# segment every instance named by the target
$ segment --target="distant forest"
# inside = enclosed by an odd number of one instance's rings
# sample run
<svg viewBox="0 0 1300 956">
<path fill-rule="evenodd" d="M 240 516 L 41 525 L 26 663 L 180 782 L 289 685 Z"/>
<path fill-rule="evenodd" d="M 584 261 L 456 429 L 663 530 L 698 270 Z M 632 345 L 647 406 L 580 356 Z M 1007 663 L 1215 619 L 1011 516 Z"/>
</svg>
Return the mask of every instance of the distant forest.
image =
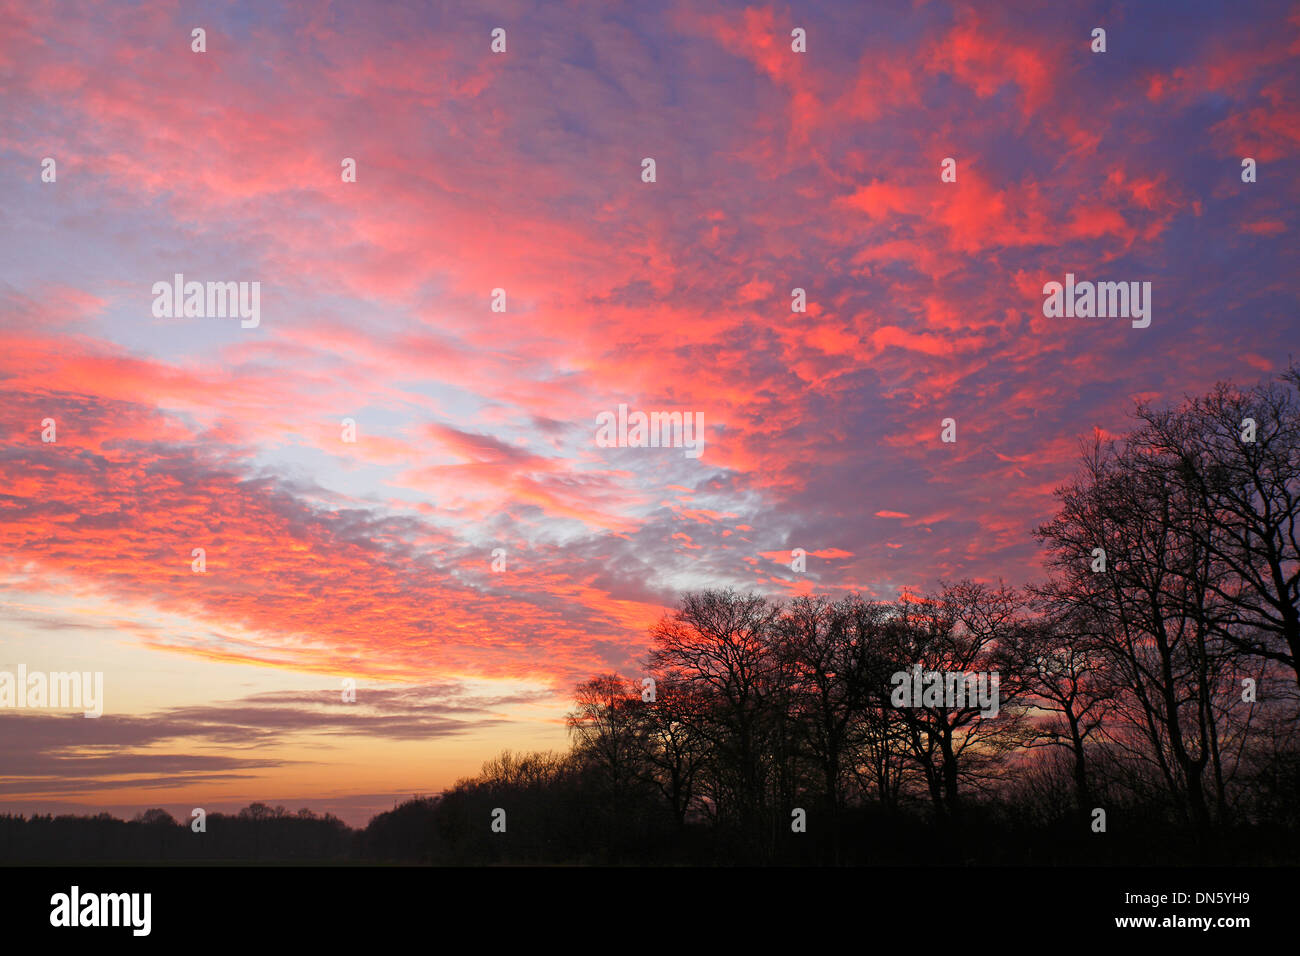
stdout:
<svg viewBox="0 0 1300 956">
<path fill-rule="evenodd" d="M 354 831 L 333 817 L 254 804 L 234 816 L 210 814 L 203 834 L 155 809 L 128 823 L 111 817 L 0 817 L 0 862 L 337 861 L 453 864 L 1297 863 L 1300 851 L 1300 370 L 1294 365 L 1275 379 L 1242 391 L 1226 383 L 1173 409 L 1139 405 L 1127 436 L 1086 440 L 1079 472 L 1057 492 L 1058 513 L 1034 532 L 1044 550 L 1047 579 L 1023 588 L 963 580 L 893 601 L 803 595 L 783 602 L 728 589 L 693 592 L 651 630 L 652 648 L 637 674 L 600 674 L 576 688 L 568 753 L 502 754 L 442 795 L 413 799 Z M 939 692 L 899 699 L 902 685 L 943 688 L 946 675 L 997 675 L 998 708 Z"/>
</svg>

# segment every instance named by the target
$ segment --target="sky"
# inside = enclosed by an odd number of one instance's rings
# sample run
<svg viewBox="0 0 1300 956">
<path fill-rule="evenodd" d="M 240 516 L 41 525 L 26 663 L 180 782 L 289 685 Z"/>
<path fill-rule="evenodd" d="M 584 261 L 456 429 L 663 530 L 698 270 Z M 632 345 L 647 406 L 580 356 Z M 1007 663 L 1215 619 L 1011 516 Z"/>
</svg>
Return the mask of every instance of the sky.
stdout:
<svg viewBox="0 0 1300 956">
<path fill-rule="evenodd" d="M 0 0 L 0 671 L 103 672 L 103 712 L 0 708 L 0 812 L 232 811 L 255 800 L 336 813 L 354 825 L 416 793 L 436 793 L 502 750 L 562 749 L 573 686 L 605 670 L 638 676 L 652 626 L 688 588 L 733 587 L 773 596 L 857 593 L 884 600 L 963 578 L 1024 584 L 1044 575 L 1032 528 L 1046 520 L 1087 436 L 1122 434 L 1135 401 L 1175 402 L 1224 378 L 1248 385 L 1284 367 L 1296 348 L 1297 178 L 1300 174 L 1300 4 L 1272 3 L 387 3 L 76 3 Z M 1150 321 L 1044 315 L 1044 286 L 1075 279 L 1150 283 Z M 596 421 L 623 406 L 702 421 L 704 447 L 606 447 Z M 259 321 L 159 308 L 155 284 L 258 282 Z"/>
</svg>

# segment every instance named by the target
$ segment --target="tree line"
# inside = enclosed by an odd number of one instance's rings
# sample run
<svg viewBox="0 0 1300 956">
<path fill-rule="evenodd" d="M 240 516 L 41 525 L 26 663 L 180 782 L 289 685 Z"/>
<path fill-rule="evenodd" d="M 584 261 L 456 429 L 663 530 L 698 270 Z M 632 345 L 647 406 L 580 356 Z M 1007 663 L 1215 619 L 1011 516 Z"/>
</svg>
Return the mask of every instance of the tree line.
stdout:
<svg viewBox="0 0 1300 956">
<path fill-rule="evenodd" d="M 690 592 L 652 628 L 650 650 L 634 674 L 599 673 L 578 686 L 567 722 L 571 744 L 567 753 L 503 753 L 438 797 L 413 800 L 354 832 L 330 817 L 283 821 L 284 833 L 312 834 L 325 857 L 447 863 L 1297 862 L 1300 853 L 1300 463 L 1300 366 L 1272 378 L 1246 390 L 1226 383 L 1169 409 L 1139 403 L 1127 435 L 1085 440 L 1077 473 L 1056 491 L 1057 513 L 1034 532 L 1045 555 L 1046 578 L 1022 588 L 966 579 L 891 600 L 812 594 L 785 600 L 723 588 Z M 41 827 L 0 817 L 0 854 Z M 218 820 L 240 852 L 259 853 L 255 830 Z"/>
<path fill-rule="evenodd" d="M 905 830 L 948 859 L 1038 858 L 1062 849 L 1072 859 L 1190 859 L 1281 855 L 1294 860 L 1300 814 L 1299 652 L 1300 648 L 1300 370 L 1295 367 L 1244 391 L 1226 383 L 1170 409 L 1138 404 L 1129 434 L 1084 441 L 1079 470 L 1057 493 L 1057 514 L 1034 532 L 1046 555 L 1047 579 L 1023 588 L 966 580 L 890 601 L 816 595 L 781 601 L 727 589 L 692 592 L 652 630 L 653 647 L 635 675 L 601 674 L 579 685 L 568 721 L 572 743 L 569 754 L 504 755 L 451 793 L 483 821 L 493 800 L 538 814 L 553 802 L 582 808 L 574 846 L 597 846 L 607 859 L 647 859 L 687 834 L 708 856 L 752 861 L 873 859 L 881 830 Z M 938 692 L 976 674 L 996 678 L 999 707 Z M 496 839 L 481 826 L 470 855 L 496 859 L 509 847 L 546 856 L 545 845 Z M 924 683 L 934 694 L 900 694 Z"/>
</svg>

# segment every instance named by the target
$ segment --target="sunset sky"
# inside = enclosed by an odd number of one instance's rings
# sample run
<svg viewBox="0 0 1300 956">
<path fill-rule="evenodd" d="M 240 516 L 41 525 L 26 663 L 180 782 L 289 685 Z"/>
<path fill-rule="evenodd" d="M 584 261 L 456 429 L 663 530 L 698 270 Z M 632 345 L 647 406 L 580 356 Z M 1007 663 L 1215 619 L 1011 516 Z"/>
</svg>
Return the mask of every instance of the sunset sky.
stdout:
<svg viewBox="0 0 1300 956">
<path fill-rule="evenodd" d="M 0 710 L 0 812 L 234 810 L 254 800 L 332 811 L 355 824 L 413 794 L 437 792 L 503 749 L 561 749 L 572 686 L 606 669 L 637 675 L 650 627 L 685 589 L 727 585 L 777 596 L 855 591 L 884 600 L 966 576 L 1022 584 L 1044 573 L 1030 531 L 1053 513 L 1052 490 L 1072 474 L 1082 435 L 1122 433 L 1135 398 L 1175 401 L 1225 378 L 1252 384 L 1297 354 L 1297 179 L 1300 175 L 1300 3 L 819 3 L 59 3 L 0 1 L 0 670 L 103 671 L 105 715 Z M 1043 317 L 1043 284 L 1081 279 L 1151 282 L 1153 320 Z M 702 414 L 705 450 L 598 447 L 595 416 L 620 407 Z M 153 287 L 180 272 L 187 281 L 260 282 L 260 319 L 155 317 Z M 807 312 L 791 312 L 791 289 L 806 289 Z M 942 419 L 956 419 L 957 442 L 940 441 Z M 507 52 L 490 51 L 493 28 L 506 29 Z M 943 158 L 956 159 L 957 182 L 940 181 Z M 1090 51 L 1093 28 L 1106 29 L 1106 53 Z M 791 570 L 791 548 L 807 550 L 806 572 Z M 1256 159 L 1258 182 L 1242 182 L 1244 157 Z M 356 704 L 340 701 L 344 678 L 356 680 Z M 206 574 L 191 570 L 193 548 L 206 549 Z M 793 28 L 806 30 L 807 53 L 791 50 Z"/>
</svg>

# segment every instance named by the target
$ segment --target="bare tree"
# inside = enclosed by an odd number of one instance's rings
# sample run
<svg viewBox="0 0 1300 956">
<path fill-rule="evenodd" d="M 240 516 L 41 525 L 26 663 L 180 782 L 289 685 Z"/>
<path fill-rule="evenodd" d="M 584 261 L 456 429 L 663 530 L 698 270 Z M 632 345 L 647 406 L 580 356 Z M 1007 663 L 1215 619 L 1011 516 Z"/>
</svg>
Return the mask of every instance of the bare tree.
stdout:
<svg viewBox="0 0 1300 956">
<path fill-rule="evenodd" d="M 919 669 L 922 674 L 956 675 L 984 673 L 998 678 L 999 711 L 996 718 L 984 713 L 980 702 L 971 699 L 912 702 L 909 707 L 896 709 L 906 731 L 912 758 L 921 769 L 936 810 L 944 817 L 955 818 L 961 815 L 963 781 L 969 786 L 984 787 L 999 775 L 1007 755 L 1025 743 L 1031 731 L 1025 726 L 1020 676 L 1000 671 L 1001 649 L 1018 625 L 1019 598 L 1013 590 L 966 581 L 944 587 L 938 596 L 900 601 L 893 653 L 900 675 Z"/>
<path fill-rule="evenodd" d="M 643 758 L 646 749 L 642 741 L 641 698 L 629 680 L 617 674 L 604 674 L 580 684 L 575 693 L 575 709 L 567 715 L 567 725 L 574 742 L 574 752 L 599 772 L 612 800 L 620 803 L 635 783 L 643 779 Z"/>
<path fill-rule="evenodd" d="M 1195 513 L 1185 528 L 1217 570 L 1205 582 L 1224 611 L 1209 621 L 1215 634 L 1246 653 L 1286 665 L 1300 684 L 1300 508 L 1300 368 L 1293 365 L 1277 380 L 1243 392 L 1222 382 L 1206 396 L 1194 398 L 1175 410 L 1140 406 L 1137 415 L 1144 426 L 1128 438 L 1131 445 L 1161 464 L 1165 481 L 1176 482 Z"/>
<path fill-rule="evenodd" d="M 654 699 L 644 703 L 640 713 L 642 742 L 648 777 L 666 800 L 679 827 L 683 826 L 696 802 L 698 782 L 709 760 L 709 743 L 700 728 L 708 709 L 704 698 L 695 693 L 691 685 L 660 671 L 653 675 L 656 689 Z"/>
<path fill-rule="evenodd" d="M 1086 816 L 1094 805 L 1088 765 L 1088 752 L 1109 713 L 1115 692 L 1104 654 L 1077 613 L 1067 612 L 1024 622 L 1004 646 L 1005 671 L 1021 674 L 1033 709 L 1047 717 L 1031 744 L 1062 748 L 1068 752 L 1076 807 L 1081 816 Z"/>
<path fill-rule="evenodd" d="M 710 741 L 711 757 L 707 787 L 719 815 L 733 814 L 743 829 L 755 828 L 767 803 L 767 762 L 765 755 L 771 724 L 772 671 L 776 665 L 768 631 L 778 610 L 764 598 L 727 590 L 687 593 L 676 613 L 666 617 L 652 630 L 655 644 L 650 656 L 651 669 L 689 686 L 706 707 L 697 717 L 697 729 Z"/>
<path fill-rule="evenodd" d="M 1208 828 L 1211 814 L 1206 782 L 1221 783 L 1216 696 L 1223 688 L 1226 654 L 1211 625 L 1220 610 L 1212 580 L 1217 572 L 1192 525 L 1204 519 L 1177 483 L 1167 481 L 1162 462 L 1134 447 L 1097 439 L 1085 457 L 1082 475 L 1057 493 L 1062 505 L 1056 517 L 1036 532 L 1048 546 L 1055 578 L 1042 592 L 1059 607 L 1073 609 L 1077 619 L 1097 622 L 1096 640 L 1124 693 L 1116 701 L 1116 710 L 1127 713 L 1145 741 L 1144 753 L 1157 764 L 1169 790 L 1198 829 Z M 1133 740 L 1115 735 L 1117 744 L 1132 748 Z"/>
</svg>

